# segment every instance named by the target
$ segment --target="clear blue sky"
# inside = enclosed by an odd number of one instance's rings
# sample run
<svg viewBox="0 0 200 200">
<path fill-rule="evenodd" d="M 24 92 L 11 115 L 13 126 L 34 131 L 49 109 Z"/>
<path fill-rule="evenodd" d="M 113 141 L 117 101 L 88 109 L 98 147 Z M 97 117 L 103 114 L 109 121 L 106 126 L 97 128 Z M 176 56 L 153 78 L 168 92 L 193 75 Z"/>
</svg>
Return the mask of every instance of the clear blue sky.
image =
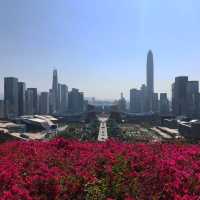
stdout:
<svg viewBox="0 0 200 200">
<path fill-rule="evenodd" d="M 146 53 L 151 48 L 154 54 L 155 70 L 155 88 L 157 92 L 170 92 L 171 88 L 171 84 L 175 76 L 180 75 L 189 75 L 190 79 L 200 80 L 200 0 L 169 0 L 165 1 L 161 0 L 0 0 L 0 93 L 3 93 L 3 76 L 15 76 L 27 83 L 27 87 L 38 87 L 40 91 L 46 90 L 51 87 L 52 71 L 55 66 L 59 71 L 59 78 L 60 82 L 68 84 L 69 88 L 74 87 L 80 88 L 88 96 L 94 96 L 98 98 L 117 98 L 122 90 L 128 98 L 130 88 L 138 87 L 146 81 L 145 69 L 146 65 Z"/>
</svg>

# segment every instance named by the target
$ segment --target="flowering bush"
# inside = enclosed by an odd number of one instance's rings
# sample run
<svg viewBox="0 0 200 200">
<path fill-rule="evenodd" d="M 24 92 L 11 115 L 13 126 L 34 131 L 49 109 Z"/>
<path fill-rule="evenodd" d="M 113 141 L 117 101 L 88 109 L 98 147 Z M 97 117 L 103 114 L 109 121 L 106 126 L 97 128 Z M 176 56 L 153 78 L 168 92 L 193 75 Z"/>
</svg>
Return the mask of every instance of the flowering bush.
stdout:
<svg viewBox="0 0 200 200">
<path fill-rule="evenodd" d="M 91 142 L 83 142 L 60 139 L 56 139 L 49 142 L 14 142 L 6 143 L 0 146 L 0 200 L 68 200 L 72 199 L 77 200 L 116 200 L 120 199 L 131 200 L 174 200 L 198 200 L 200 196 L 200 145 L 162 144 L 129 144 L 111 140 L 105 143 Z"/>
</svg>

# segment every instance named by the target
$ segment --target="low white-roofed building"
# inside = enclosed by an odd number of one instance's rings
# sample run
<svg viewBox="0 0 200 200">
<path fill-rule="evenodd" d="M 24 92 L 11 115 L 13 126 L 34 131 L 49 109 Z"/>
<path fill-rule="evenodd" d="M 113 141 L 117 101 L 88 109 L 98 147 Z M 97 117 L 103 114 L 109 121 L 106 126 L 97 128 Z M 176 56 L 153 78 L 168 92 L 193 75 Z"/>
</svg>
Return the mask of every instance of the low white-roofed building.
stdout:
<svg viewBox="0 0 200 200">
<path fill-rule="evenodd" d="M 57 124 L 55 124 L 51 119 L 50 121 L 50 117 L 47 117 L 43 115 L 36 115 L 32 116 L 33 115 L 29 116 L 22 116 L 21 119 L 22 123 L 25 123 L 27 128 L 27 131 L 30 132 L 37 132 L 46 131 L 47 133 L 52 132 L 57 132 Z"/>
</svg>

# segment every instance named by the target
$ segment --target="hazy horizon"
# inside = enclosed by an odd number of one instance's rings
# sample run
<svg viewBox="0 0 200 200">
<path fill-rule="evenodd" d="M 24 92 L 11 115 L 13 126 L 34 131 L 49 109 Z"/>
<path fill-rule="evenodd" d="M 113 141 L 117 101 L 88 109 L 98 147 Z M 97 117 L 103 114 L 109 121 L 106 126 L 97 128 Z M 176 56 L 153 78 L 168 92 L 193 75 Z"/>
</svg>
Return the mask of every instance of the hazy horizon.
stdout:
<svg viewBox="0 0 200 200">
<path fill-rule="evenodd" d="M 25 82 L 27 87 L 37 87 L 39 91 L 47 91 L 52 85 L 52 72 L 54 68 L 58 69 L 59 82 L 67 84 L 69 88 L 78 88 L 85 93 L 86 97 L 95 97 L 99 99 L 115 99 L 120 97 L 120 93 L 123 92 L 126 98 L 129 99 L 129 90 L 132 88 L 140 88 L 141 84 L 146 83 L 146 59 L 148 50 L 152 49 L 154 56 L 155 84 L 155 92 L 166 92 L 171 93 L 171 85 L 175 76 L 188 75 L 190 80 L 200 80 L 199 60 L 200 50 L 200 29 L 199 25 L 200 17 L 200 2 L 196 0 L 170 0 L 166 2 L 155 0 L 150 1 L 146 0 L 103 0 L 99 1 L 87 0 L 83 1 L 79 0 L 62 0 L 58 1 L 38 0 L 31 1 L 27 0 L 20 0 L 16 1 L 6 0 L 0 0 L 0 67 L 1 71 L 0 76 L 0 94 L 3 95 L 3 78 L 7 76 L 14 76 Z"/>
</svg>

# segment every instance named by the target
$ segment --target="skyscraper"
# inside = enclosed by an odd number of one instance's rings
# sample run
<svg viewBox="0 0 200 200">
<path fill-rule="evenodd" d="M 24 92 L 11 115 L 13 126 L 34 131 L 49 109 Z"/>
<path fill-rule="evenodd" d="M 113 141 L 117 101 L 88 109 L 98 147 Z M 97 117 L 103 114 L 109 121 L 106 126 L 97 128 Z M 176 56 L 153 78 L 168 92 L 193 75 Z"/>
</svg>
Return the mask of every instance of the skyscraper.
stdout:
<svg viewBox="0 0 200 200">
<path fill-rule="evenodd" d="M 60 113 L 66 113 L 68 109 L 68 87 L 64 84 L 60 84 L 61 99 L 59 100 L 61 100 L 60 103 Z"/>
<path fill-rule="evenodd" d="M 154 69 L 153 54 L 151 50 L 148 52 L 147 59 L 147 90 L 151 91 L 152 94 L 154 91 Z"/>
<path fill-rule="evenodd" d="M 148 111 L 152 111 L 153 101 L 154 85 L 154 69 L 153 54 L 151 50 L 148 52 L 147 59 L 147 96 L 148 100 L 147 103 L 148 105 L 147 104 Z"/>
<path fill-rule="evenodd" d="M 20 116 L 25 114 L 25 110 L 26 106 L 25 98 L 26 86 L 24 82 L 18 82 L 18 90 L 19 104 L 19 114 Z"/>
<path fill-rule="evenodd" d="M 5 117 L 4 112 L 4 100 L 0 100 L 0 119 L 3 119 Z"/>
<path fill-rule="evenodd" d="M 19 108 L 18 101 L 18 79 L 13 77 L 8 77 L 4 78 L 4 97 L 5 111 L 5 115 L 7 118 L 11 118 L 19 116 L 18 115 L 18 106 Z"/>
<path fill-rule="evenodd" d="M 58 83 L 58 88 L 57 101 L 57 113 L 60 113 L 61 111 L 61 85 L 62 84 Z"/>
<path fill-rule="evenodd" d="M 152 111 L 156 113 L 159 111 L 159 106 L 158 93 L 153 93 L 152 106 Z"/>
<path fill-rule="evenodd" d="M 187 112 L 189 117 L 198 117 L 199 115 L 199 103 L 200 99 L 199 90 L 199 81 L 188 81 L 187 86 L 187 105 L 188 107 Z"/>
<path fill-rule="evenodd" d="M 39 109 L 40 107 L 39 111 L 40 109 L 40 114 L 49 114 L 49 93 L 47 92 L 41 92 L 39 99 Z"/>
<path fill-rule="evenodd" d="M 52 114 L 53 114 L 53 100 L 52 89 L 49 89 L 49 113 Z"/>
<path fill-rule="evenodd" d="M 79 113 L 83 112 L 84 106 L 84 96 L 82 92 L 79 92 L 79 90 L 74 88 L 72 88 L 72 89 L 69 93 L 69 111 L 72 113 Z"/>
<path fill-rule="evenodd" d="M 37 88 L 29 88 L 26 90 L 31 91 L 32 91 L 33 99 L 33 114 L 37 114 L 38 112 L 38 106 L 39 108 L 38 104 L 39 106 L 38 101 L 38 99 Z"/>
<path fill-rule="evenodd" d="M 57 113 L 59 108 L 59 104 L 58 91 L 58 75 L 57 70 L 54 70 L 53 73 L 53 77 L 52 92 L 52 111 L 53 113 Z"/>
<path fill-rule="evenodd" d="M 148 106 L 148 101 L 147 92 L 147 88 L 145 84 L 143 84 L 140 89 L 141 93 L 141 112 L 144 113 L 149 111 Z"/>
<path fill-rule="evenodd" d="M 131 89 L 130 92 L 130 112 L 133 113 L 140 113 L 141 111 L 141 91 L 136 89 Z"/>
<path fill-rule="evenodd" d="M 169 101 L 167 97 L 167 93 L 160 93 L 160 107 L 159 105 L 160 109 L 160 113 L 161 115 L 165 115 L 169 114 L 170 110 L 169 109 Z"/>
<path fill-rule="evenodd" d="M 188 77 L 186 76 L 175 77 L 175 82 L 172 86 L 172 106 L 173 114 L 176 116 L 183 115 L 187 115 L 187 95 Z"/>
<path fill-rule="evenodd" d="M 34 113 L 34 97 L 33 90 L 29 89 L 27 89 L 26 92 L 26 114 L 29 115 L 33 115 Z"/>
</svg>

